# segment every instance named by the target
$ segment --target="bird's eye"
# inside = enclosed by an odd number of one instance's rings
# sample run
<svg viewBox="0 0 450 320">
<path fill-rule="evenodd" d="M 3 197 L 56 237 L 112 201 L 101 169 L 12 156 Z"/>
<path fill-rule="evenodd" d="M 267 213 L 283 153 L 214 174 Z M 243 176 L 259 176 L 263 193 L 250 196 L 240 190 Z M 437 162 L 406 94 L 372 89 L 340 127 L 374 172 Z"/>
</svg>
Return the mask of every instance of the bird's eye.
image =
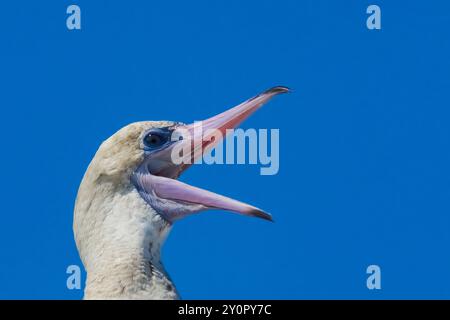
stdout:
<svg viewBox="0 0 450 320">
<path fill-rule="evenodd" d="M 156 133 L 148 133 L 143 140 L 146 147 L 150 148 L 154 148 L 159 147 L 165 143 L 167 142 L 167 141 L 166 137 L 163 136 Z"/>
</svg>

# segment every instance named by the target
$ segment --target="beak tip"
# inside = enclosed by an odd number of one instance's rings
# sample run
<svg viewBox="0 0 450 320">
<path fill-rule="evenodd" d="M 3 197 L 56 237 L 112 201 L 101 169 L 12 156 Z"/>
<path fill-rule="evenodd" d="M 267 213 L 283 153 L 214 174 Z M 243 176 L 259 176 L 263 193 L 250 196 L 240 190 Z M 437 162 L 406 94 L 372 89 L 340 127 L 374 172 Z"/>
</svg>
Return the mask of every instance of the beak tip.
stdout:
<svg viewBox="0 0 450 320">
<path fill-rule="evenodd" d="M 291 89 L 285 86 L 276 86 L 269 89 L 264 92 L 266 94 L 280 94 L 287 93 L 292 91 Z"/>
<path fill-rule="evenodd" d="M 256 217 L 272 222 L 274 222 L 272 215 L 266 212 L 259 209 L 255 210 L 254 210 L 249 214 L 251 215 L 255 217 Z"/>
</svg>

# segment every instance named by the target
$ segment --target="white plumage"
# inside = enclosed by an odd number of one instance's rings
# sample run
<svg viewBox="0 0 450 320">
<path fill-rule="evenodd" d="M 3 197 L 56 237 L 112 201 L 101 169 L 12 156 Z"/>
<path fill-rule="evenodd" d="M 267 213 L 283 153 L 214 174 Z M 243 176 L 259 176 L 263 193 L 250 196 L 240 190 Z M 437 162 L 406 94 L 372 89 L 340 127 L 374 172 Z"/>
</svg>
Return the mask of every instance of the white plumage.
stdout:
<svg viewBox="0 0 450 320">
<path fill-rule="evenodd" d="M 74 212 L 74 232 L 78 250 L 87 272 L 85 299 L 175 299 L 179 297 L 160 261 L 160 249 L 171 227 L 139 194 L 129 181 L 132 170 L 143 160 L 144 156 L 139 144 L 139 137 L 147 128 L 168 126 L 173 124 L 168 122 L 142 122 L 129 125 L 104 142 L 100 147 L 86 172 L 79 189 Z"/>
</svg>

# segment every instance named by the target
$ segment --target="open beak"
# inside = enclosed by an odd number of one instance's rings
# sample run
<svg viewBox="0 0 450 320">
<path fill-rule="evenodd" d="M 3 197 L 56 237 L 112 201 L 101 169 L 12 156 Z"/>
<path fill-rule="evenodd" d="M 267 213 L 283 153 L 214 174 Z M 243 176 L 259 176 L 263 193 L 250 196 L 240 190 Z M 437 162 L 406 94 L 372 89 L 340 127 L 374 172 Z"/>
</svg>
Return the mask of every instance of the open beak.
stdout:
<svg viewBox="0 0 450 320">
<path fill-rule="evenodd" d="M 208 209 L 221 209 L 268 220 L 272 220 L 271 215 L 257 208 L 241 202 L 201 189 L 183 183 L 175 179 L 198 159 L 223 140 L 230 131 L 238 126 L 246 119 L 263 105 L 276 95 L 289 92 L 288 88 L 279 86 L 270 89 L 224 112 L 203 121 L 187 125 L 177 125 L 172 134 L 172 143 L 165 148 L 149 156 L 146 160 L 146 168 L 149 174 L 139 176 L 138 183 L 148 193 L 150 188 L 156 197 L 164 199 L 171 202 L 171 210 L 166 210 L 161 206 L 161 211 L 168 211 L 164 214 L 168 220 L 173 221 L 192 213 Z M 178 208 L 173 208 L 175 204 L 179 204 Z"/>
</svg>

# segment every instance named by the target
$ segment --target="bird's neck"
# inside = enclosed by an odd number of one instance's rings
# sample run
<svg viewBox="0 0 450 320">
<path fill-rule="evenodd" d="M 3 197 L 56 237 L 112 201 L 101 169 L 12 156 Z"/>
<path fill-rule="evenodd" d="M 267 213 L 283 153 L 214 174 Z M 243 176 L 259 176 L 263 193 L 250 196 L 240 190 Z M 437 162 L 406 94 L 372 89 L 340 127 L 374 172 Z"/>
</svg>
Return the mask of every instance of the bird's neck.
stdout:
<svg viewBox="0 0 450 320">
<path fill-rule="evenodd" d="M 92 199 L 88 210 L 97 210 L 93 217 L 103 217 L 101 221 L 81 221 L 76 223 L 87 223 L 95 225 L 90 229 L 86 225 L 82 230 L 89 230 L 83 236 L 82 241 L 76 241 L 87 272 L 87 276 L 84 299 L 178 299 L 178 293 L 160 261 L 160 252 L 170 227 L 140 196 L 133 188 L 122 192 L 107 192 L 108 196 Z M 96 224 L 102 227 L 96 228 Z"/>
<path fill-rule="evenodd" d="M 112 252 L 103 254 L 94 265 L 87 266 L 87 278 L 84 299 L 178 299 L 178 294 L 172 282 L 160 261 L 158 256 L 150 256 L 144 253 L 143 250 L 123 247 Z"/>
</svg>

